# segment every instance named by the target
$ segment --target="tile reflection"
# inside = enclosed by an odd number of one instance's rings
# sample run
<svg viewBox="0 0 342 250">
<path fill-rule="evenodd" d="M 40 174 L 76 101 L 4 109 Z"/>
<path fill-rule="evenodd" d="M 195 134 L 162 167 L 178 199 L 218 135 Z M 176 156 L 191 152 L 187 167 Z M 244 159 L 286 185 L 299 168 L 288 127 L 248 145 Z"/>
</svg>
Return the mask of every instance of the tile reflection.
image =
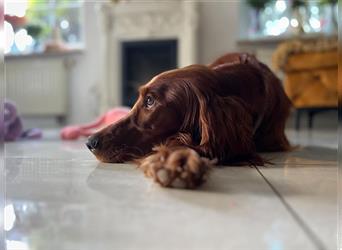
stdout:
<svg viewBox="0 0 342 250">
<path fill-rule="evenodd" d="M 316 165 L 337 165 L 337 148 L 332 148 L 316 146 L 309 146 L 301 147 L 297 146 L 291 151 L 284 153 L 285 152 L 267 153 L 261 154 L 268 160 L 275 164 L 281 164 L 281 168 L 283 165 L 288 166 L 294 167 L 297 165 L 307 165 L 311 166 Z"/>
<path fill-rule="evenodd" d="M 29 250 L 29 247 L 27 243 L 22 241 L 8 240 L 6 240 L 6 246 L 7 250 Z"/>
<path fill-rule="evenodd" d="M 86 216 L 86 208 L 81 204 L 63 204 L 51 202 L 47 203 L 43 202 L 38 202 L 20 201 L 8 200 L 5 208 L 4 215 L 5 219 L 4 228 L 6 232 L 6 242 L 7 250 L 46 249 L 64 249 L 65 243 L 61 239 L 70 237 L 76 240 L 82 233 L 82 228 L 85 228 Z M 78 235 L 78 237 L 73 236 Z"/>
<path fill-rule="evenodd" d="M 27 236 L 25 228 L 28 226 L 23 226 L 22 222 L 25 221 L 25 216 L 27 216 L 28 208 L 27 204 L 16 204 L 8 202 L 4 209 L 4 229 L 6 232 L 6 250 L 26 250 L 30 249 L 27 240 Z M 35 206 L 32 202 L 30 206 Z"/>
<path fill-rule="evenodd" d="M 5 231 L 9 231 L 13 228 L 16 218 L 16 214 L 15 216 L 13 204 L 9 204 L 5 206 L 4 211 L 4 229 Z"/>
</svg>

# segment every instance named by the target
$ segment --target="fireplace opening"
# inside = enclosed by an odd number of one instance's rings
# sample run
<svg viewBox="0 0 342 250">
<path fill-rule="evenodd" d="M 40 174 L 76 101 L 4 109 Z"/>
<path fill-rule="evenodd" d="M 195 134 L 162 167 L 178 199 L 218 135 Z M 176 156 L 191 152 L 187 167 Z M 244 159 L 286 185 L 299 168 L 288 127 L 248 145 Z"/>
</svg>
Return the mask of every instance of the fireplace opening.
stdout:
<svg viewBox="0 0 342 250">
<path fill-rule="evenodd" d="M 164 71 L 177 68 L 177 40 L 164 40 L 124 42 L 122 44 L 122 99 L 123 105 L 132 107 L 138 96 L 138 90 L 140 86 L 146 83 L 156 75 Z"/>
</svg>

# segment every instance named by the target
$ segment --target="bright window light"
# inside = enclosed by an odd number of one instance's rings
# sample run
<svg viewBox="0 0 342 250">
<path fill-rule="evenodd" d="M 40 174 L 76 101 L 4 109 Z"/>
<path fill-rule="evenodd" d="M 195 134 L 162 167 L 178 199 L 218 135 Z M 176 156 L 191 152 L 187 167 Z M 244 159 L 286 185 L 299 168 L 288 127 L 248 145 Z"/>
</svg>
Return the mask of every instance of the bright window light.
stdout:
<svg viewBox="0 0 342 250">
<path fill-rule="evenodd" d="M 69 22 L 66 20 L 62 20 L 60 24 L 60 27 L 63 29 L 68 29 L 69 27 Z"/>
<path fill-rule="evenodd" d="M 9 0 L 5 0 L 4 13 L 8 15 L 20 17 L 24 17 L 26 13 L 26 11 L 28 7 L 28 0 L 15 0 L 17 1 Z"/>
<path fill-rule="evenodd" d="M 25 50 L 27 46 L 31 45 L 33 42 L 33 41 L 32 37 L 27 34 L 27 30 L 25 29 L 21 29 L 17 32 L 16 32 L 14 40 L 15 40 L 15 43 L 19 51 L 23 51 Z"/>
<path fill-rule="evenodd" d="M 6 242 L 7 250 L 29 250 L 28 244 L 24 242 L 20 241 L 10 240 L 6 240 Z"/>
<path fill-rule="evenodd" d="M 311 13 L 316 15 L 319 14 L 319 8 L 316 6 L 312 6 L 311 9 Z"/>
<path fill-rule="evenodd" d="M 5 42 L 4 47 L 4 51 L 5 53 L 9 53 L 11 50 L 12 46 L 14 42 L 14 33 L 12 25 L 6 21 L 4 23 L 4 27 L 5 35 L 4 33 L 5 38 L 4 40 Z"/>
<path fill-rule="evenodd" d="M 289 19 L 287 17 L 283 17 L 279 20 L 280 28 L 284 31 L 285 31 L 289 25 Z"/>
<path fill-rule="evenodd" d="M 6 205 L 4 209 L 4 229 L 5 231 L 9 231 L 13 228 L 16 218 L 16 216 L 14 210 L 13 204 L 8 204 L 10 205 Z"/>
<path fill-rule="evenodd" d="M 3 29 L 0 29 L 0 53 L 4 53 L 5 45 L 6 41 L 5 43 L 5 34 Z"/>
<path fill-rule="evenodd" d="M 285 0 L 277 0 L 275 6 L 276 10 L 279 12 L 284 12 L 286 9 L 286 5 Z"/>
<path fill-rule="evenodd" d="M 292 27 L 298 27 L 299 23 L 297 19 L 293 18 L 294 19 L 291 19 L 290 23 Z"/>
<path fill-rule="evenodd" d="M 321 25 L 320 21 L 316 18 L 310 18 L 309 21 L 312 28 L 316 30 L 320 29 Z"/>
</svg>

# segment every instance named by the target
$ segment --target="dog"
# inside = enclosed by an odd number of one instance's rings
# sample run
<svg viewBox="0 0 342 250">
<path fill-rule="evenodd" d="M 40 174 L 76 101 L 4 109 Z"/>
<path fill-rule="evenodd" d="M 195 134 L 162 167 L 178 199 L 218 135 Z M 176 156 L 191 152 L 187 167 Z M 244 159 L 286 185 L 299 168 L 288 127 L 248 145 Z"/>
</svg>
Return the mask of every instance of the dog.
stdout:
<svg viewBox="0 0 342 250">
<path fill-rule="evenodd" d="M 107 127 L 91 136 L 86 144 L 99 161 L 117 163 L 131 161 L 135 161 L 148 177 L 152 177 L 156 182 L 165 187 L 194 188 L 204 183 L 213 165 L 264 165 L 265 161 L 257 152 L 287 151 L 291 148 L 284 132 L 286 120 L 290 112 L 291 104 L 282 87 L 281 82 L 266 65 L 257 60 L 254 56 L 246 53 L 234 53 L 224 55 L 209 65 L 192 65 L 182 68 L 163 72 L 154 77 L 147 83 L 139 88 L 139 97 L 129 114 L 118 122 Z"/>
</svg>

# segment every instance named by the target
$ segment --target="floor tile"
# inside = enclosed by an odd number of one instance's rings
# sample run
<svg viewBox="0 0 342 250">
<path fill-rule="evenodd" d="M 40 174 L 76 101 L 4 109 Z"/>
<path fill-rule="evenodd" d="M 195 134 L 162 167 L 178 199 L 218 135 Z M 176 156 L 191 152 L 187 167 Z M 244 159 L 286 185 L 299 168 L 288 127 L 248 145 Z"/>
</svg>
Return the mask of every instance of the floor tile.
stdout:
<svg viewBox="0 0 342 250">
<path fill-rule="evenodd" d="M 320 146 L 299 146 L 292 149 L 291 151 L 287 152 L 265 153 L 261 154 L 262 156 L 273 164 L 300 165 L 307 165 L 312 166 L 316 165 L 319 166 L 326 165 L 333 166 L 337 166 L 337 148 L 331 148 Z"/>
<path fill-rule="evenodd" d="M 22 157 L 10 157 L 6 159 L 6 191 L 5 226 L 8 246 L 25 246 L 29 249 L 70 250 L 89 249 L 159 249 L 261 249 L 308 250 L 316 248 L 260 175 L 254 168 L 238 167 L 215 169 L 209 181 L 202 189 L 193 191 L 164 189 L 154 184 L 143 176 L 134 166 L 125 164 L 102 164 L 93 159 L 83 161 L 78 159 L 84 149 L 74 149 L 76 153 L 71 153 L 68 160 L 64 153 L 59 154 L 57 159 L 45 157 L 57 155 L 50 146 L 42 144 L 44 148 L 42 157 L 38 157 L 35 150 L 23 150 Z M 18 149 L 12 148 L 12 152 Z M 35 149 L 39 150 L 38 144 Z"/>
<path fill-rule="evenodd" d="M 337 166 L 328 164 L 316 165 L 304 165 L 282 164 L 271 167 L 263 167 L 259 169 L 264 176 L 276 190 L 290 208 L 299 218 L 299 223 L 304 222 L 304 227 L 307 226 L 309 230 L 308 234 L 312 234 L 312 236 L 317 238 L 317 244 L 322 246 L 321 249 L 337 249 L 337 172 Z"/>
<path fill-rule="evenodd" d="M 218 249 L 292 250 L 331 249 L 336 242 L 336 224 L 337 220 L 336 205 L 336 160 L 336 134 L 304 131 L 299 133 L 287 130 L 292 145 L 301 144 L 294 151 L 287 153 L 264 154 L 264 157 L 270 159 L 274 164 L 260 170 L 264 177 L 255 168 L 243 167 L 221 168 L 214 170 L 209 181 L 202 189 L 193 191 L 162 189 L 143 176 L 134 166 L 126 164 L 100 164 L 84 145 L 85 139 L 76 142 L 55 140 L 59 136 L 55 133 L 53 138 L 30 142 L 26 141 L 6 144 L 6 186 L 5 228 L 7 232 L 7 246 L 11 249 L 47 249 L 51 250 L 108 249 Z"/>
<path fill-rule="evenodd" d="M 13 157 L 16 158 L 43 158 L 64 159 L 71 160 L 69 159 L 87 160 L 91 160 L 95 158 L 87 149 L 85 145 L 86 139 L 81 139 L 76 141 L 70 141 L 48 140 L 22 141 L 6 143 L 5 146 L 5 153 L 7 158 Z"/>
<path fill-rule="evenodd" d="M 336 130 L 328 130 L 320 129 L 322 130 L 312 129 L 313 130 L 303 129 L 299 130 L 289 129 L 286 130 L 286 134 L 292 145 L 309 146 L 317 146 L 327 148 L 332 148 L 336 149 L 338 145 L 337 127 L 336 126 Z"/>
</svg>

